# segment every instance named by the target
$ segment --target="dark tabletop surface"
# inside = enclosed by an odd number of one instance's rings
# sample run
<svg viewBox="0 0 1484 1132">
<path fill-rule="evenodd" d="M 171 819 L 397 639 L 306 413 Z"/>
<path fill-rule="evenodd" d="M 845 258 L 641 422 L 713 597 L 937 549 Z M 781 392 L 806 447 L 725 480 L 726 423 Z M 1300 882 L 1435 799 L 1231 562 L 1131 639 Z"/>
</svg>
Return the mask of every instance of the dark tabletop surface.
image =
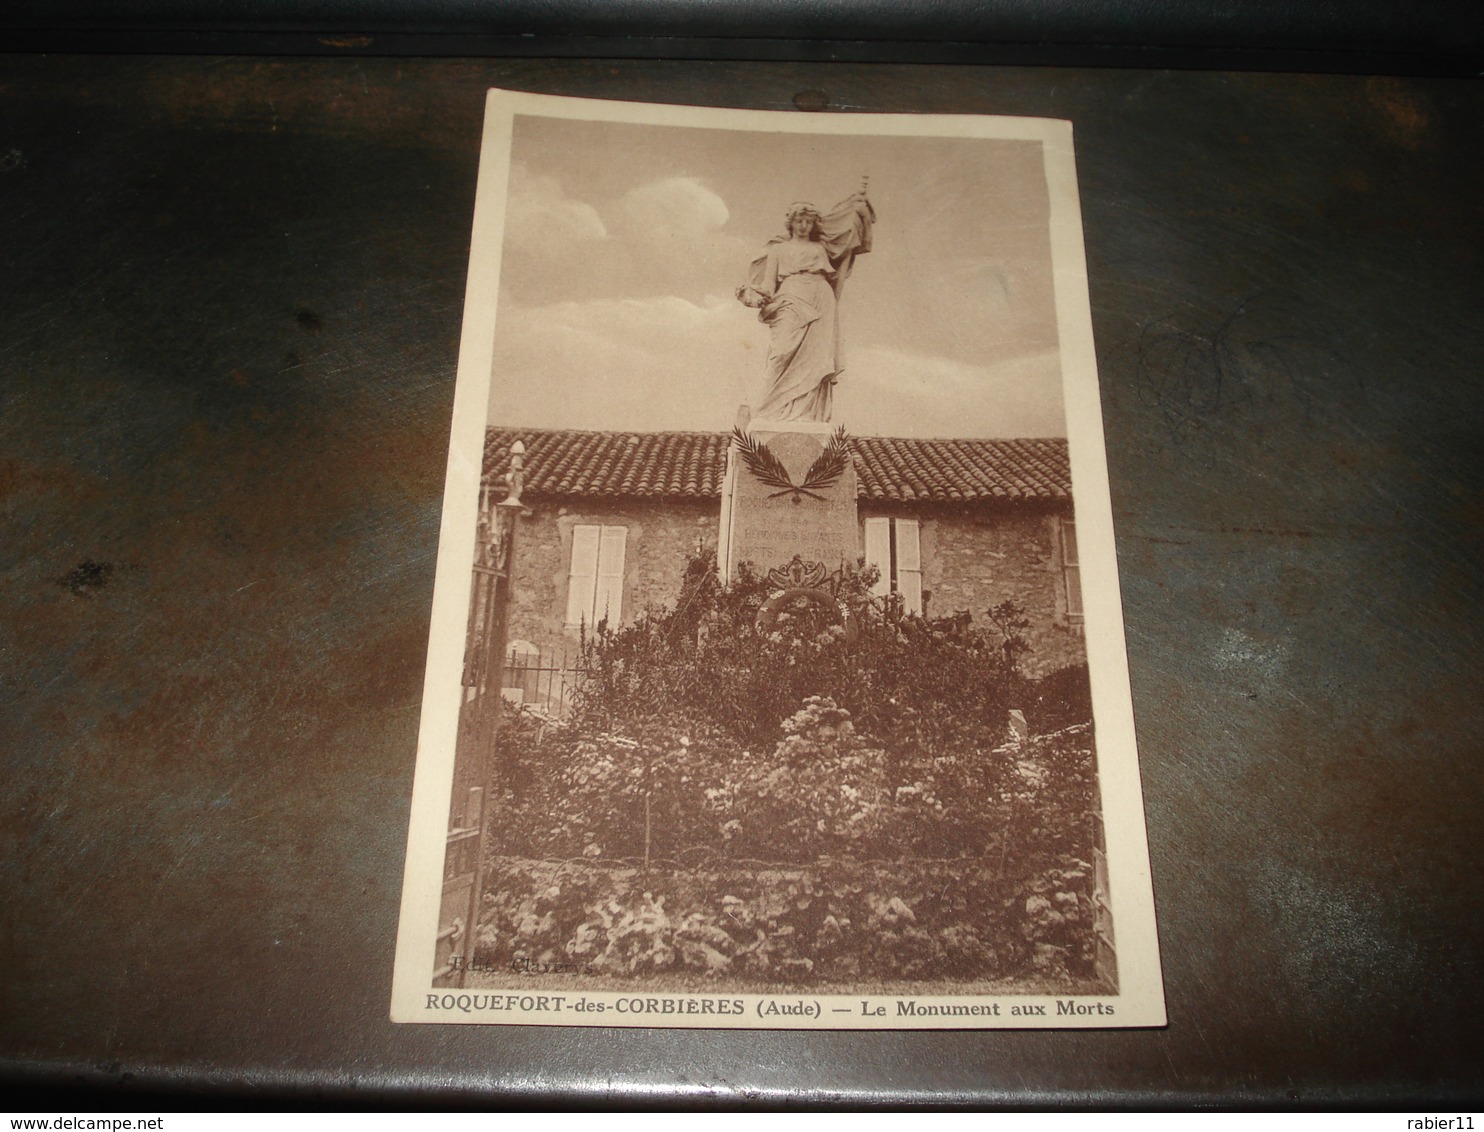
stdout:
<svg viewBox="0 0 1484 1132">
<path fill-rule="evenodd" d="M 6 893 L 0 917 L 0 1076 L 35 1090 L 75 1085 L 346 1102 L 544 1101 L 693 1104 L 1464 1104 L 1482 1097 L 1481 860 L 1481 348 L 1484 344 L 1484 87 L 1461 79 L 803 63 L 30 56 L 0 56 L 0 829 Z M 485 87 L 748 107 L 1041 115 L 1074 121 L 1116 526 L 1170 1025 L 1155 1031 L 816 1033 L 392 1026 L 387 1008 Z"/>
</svg>

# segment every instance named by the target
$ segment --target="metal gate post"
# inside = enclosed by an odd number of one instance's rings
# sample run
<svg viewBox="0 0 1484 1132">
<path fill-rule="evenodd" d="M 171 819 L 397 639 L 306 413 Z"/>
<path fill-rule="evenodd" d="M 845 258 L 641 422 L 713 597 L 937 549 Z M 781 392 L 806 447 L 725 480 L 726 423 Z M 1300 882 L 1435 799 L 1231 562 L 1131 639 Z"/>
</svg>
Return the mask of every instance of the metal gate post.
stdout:
<svg viewBox="0 0 1484 1132">
<path fill-rule="evenodd" d="M 471 690 L 462 710 L 467 729 L 462 724 L 455 759 L 454 790 L 446 852 L 444 906 L 440 915 L 439 952 L 444 961 L 435 967 L 434 984 L 463 988 L 474 951 L 482 900 L 487 831 L 492 808 L 494 762 L 492 758 L 501 707 L 504 659 L 518 519 L 526 512 L 522 502 L 524 444 L 517 441 L 511 446 L 506 498 L 490 508 L 488 492 L 481 492 L 480 529 L 472 579 L 466 681 Z M 469 872 L 451 877 L 454 860 L 469 864 Z M 458 900 L 466 883 L 467 899 Z"/>
</svg>

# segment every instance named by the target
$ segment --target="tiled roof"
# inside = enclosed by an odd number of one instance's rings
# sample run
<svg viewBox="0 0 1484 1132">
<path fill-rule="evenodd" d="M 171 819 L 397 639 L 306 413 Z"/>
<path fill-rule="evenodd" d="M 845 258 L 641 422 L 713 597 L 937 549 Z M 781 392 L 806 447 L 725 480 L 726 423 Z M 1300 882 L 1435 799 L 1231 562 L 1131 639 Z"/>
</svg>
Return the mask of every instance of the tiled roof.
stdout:
<svg viewBox="0 0 1484 1132">
<path fill-rule="evenodd" d="M 526 446 L 524 496 L 623 496 L 700 498 L 720 496 L 728 438 L 720 433 L 644 433 L 489 429 L 486 453 L 486 472 L 494 460 L 499 460 L 498 474 L 504 475 L 510 445 L 519 438 Z"/>
<path fill-rule="evenodd" d="M 519 438 L 526 446 L 524 495 L 534 497 L 606 497 L 719 498 L 729 437 L 720 433 L 645 433 L 491 428 L 488 434 L 485 474 L 503 477 L 511 444 Z M 1071 499 L 1071 490 L 1066 441 L 1062 439 L 963 439 L 929 440 L 875 437 L 851 437 L 860 500 L 909 502 L 1040 501 Z"/>
<path fill-rule="evenodd" d="M 1066 440 L 1062 439 L 957 439 L 933 440 L 862 437 L 853 439 L 859 499 L 913 501 L 956 502 L 987 500 L 1066 500 L 1072 497 Z"/>
</svg>

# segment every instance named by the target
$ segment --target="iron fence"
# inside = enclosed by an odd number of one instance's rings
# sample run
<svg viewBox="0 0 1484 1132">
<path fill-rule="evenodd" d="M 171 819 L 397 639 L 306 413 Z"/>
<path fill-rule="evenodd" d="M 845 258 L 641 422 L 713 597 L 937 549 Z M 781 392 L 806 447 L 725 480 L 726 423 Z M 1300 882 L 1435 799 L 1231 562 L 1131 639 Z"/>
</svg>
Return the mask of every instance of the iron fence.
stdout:
<svg viewBox="0 0 1484 1132">
<path fill-rule="evenodd" d="M 548 654 L 512 649 L 507 654 L 503 668 L 501 687 L 502 693 L 507 699 L 539 710 L 556 718 L 566 718 L 572 709 L 574 695 L 587 675 L 578 658 L 566 652 Z"/>
</svg>

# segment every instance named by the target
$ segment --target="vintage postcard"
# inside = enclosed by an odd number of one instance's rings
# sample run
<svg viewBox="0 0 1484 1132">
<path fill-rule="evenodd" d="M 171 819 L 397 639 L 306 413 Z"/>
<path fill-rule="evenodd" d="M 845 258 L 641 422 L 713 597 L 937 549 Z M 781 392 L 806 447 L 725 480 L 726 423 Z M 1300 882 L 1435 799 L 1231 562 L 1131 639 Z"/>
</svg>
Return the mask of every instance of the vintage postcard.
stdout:
<svg viewBox="0 0 1484 1132">
<path fill-rule="evenodd" d="M 491 91 L 486 113 L 391 1011 L 399 1022 L 774 1028 L 1031 1028 L 1159 1026 L 1165 1015 L 1123 631 L 1070 123 L 1017 118 L 771 113 L 600 102 Z"/>
</svg>

